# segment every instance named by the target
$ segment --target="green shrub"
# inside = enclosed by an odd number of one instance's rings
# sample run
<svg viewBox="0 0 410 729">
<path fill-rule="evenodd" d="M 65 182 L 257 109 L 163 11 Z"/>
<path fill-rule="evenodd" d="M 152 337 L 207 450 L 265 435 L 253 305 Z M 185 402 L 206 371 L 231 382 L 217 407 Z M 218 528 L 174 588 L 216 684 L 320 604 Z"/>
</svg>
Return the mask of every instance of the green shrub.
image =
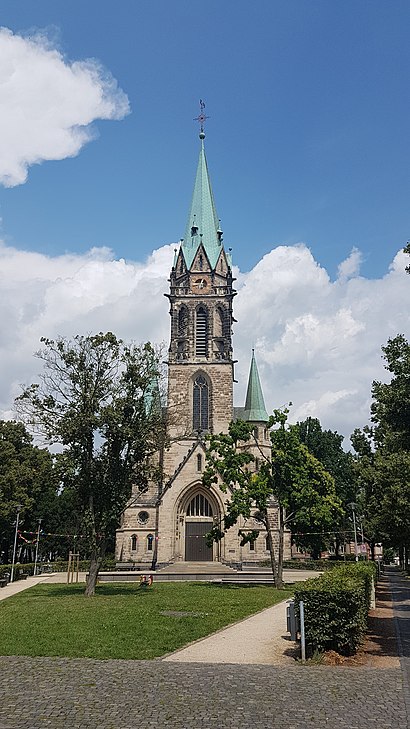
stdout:
<svg viewBox="0 0 410 729">
<path fill-rule="evenodd" d="M 336 566 L 342 566 L 346 564 L 346 561 L 355 561 L 355 555 L 347 555 L 347 560 L 337 560 L 333 558 L 313 560 L 313 559 L 302 560 L 298 559 L 284 560 L 283 565 L 283 569 L 293 569 L 317 571 L 323 571 L 332 569 Z M 259 566 L 264 567 L 270 567 L 271 565 L 270 560 L 265 560 L 259 563 Z"/>
<path fill-rule="evenodd" d="M 17 563 L 14 566 L 13 581 L 20 579 L 22 574 L 32 575 L 34 572 L 34 563 L 27 563 L 23 564 Z M 11 576 L 12 564 L 6 564 L 4 565 L 0 565 L 0 577 L 2 577 L 7 573 Z"/>
<path fill-rule="evenodd" d="M 309 580 L 295 590 L 295 604 L 297 615 L 299 611 L 299 602 L 303 601 L 304 605 L 306 642 L 312 651 L 334 650 L 345 655 L 354 654 L 360 644 L 367 628 L 367 619 L 371 595 L 372 579 L 376 580 L 376 564 L 369 562 L 362 562 L 338 566 L 317 578 Z"/>
<path fill-rule="evenodd" d="M 34 575 L 34 563 L 16 563 L 14 567 L 13 581 L 17 580 L 21 578 L 21 574 Z M 60 561 L 45 563 L 37 563 L 37 571 L 41 570 L 46 565 L 53 572 L 66 572 L 68 568 L 68 561 Z M 113 558 L 108 558 L 103 561 L 101 569 L 110 570 L 115 569 L 116 562 Z M 79 572 L 85 572 L 89 570 L 90 560 L 80 560 L 79 565 Z M 5 573 L 11 574 L 12 564 L 0 565 L 0 577 L 4 576 Z"/>
</svg>

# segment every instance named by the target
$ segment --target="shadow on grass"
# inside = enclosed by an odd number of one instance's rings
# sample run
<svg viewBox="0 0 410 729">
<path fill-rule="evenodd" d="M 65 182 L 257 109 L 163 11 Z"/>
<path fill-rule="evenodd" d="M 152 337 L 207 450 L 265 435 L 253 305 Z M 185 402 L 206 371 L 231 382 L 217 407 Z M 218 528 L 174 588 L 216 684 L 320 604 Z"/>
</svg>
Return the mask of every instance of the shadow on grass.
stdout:
<svg viewBox="0 0 410 729">
<path fill-rule="evenodd" d="M 168 588 L 171 592 L 178 589 L 181 585 L 181 582 L 170 583 L 166 582 L 156 583 L 152 586 L 147 588 L 141 586 L 137 583 L 118 584 L 107 583 L 96 585 L 96 596 L 89 598 L 92 600 L 101 597 L 129 596 L 144 599 L 156 593 L 158 589 L 163 590 Z M 289 588 L 279 591 L 271 585 L 260 585 L 253 583 L 245 583 L 241 584 L 229 583 L 201 582 L 186 582 L 182 583 L 189 590 L 195 590 L 202 593 L 213 591 L 229 592 L 235 590 L 261 590 L 289 593 Z M 83 582 L 78 584 L 57 584 L 39 585 L 30 589 L 30 598 L 38 598 L 51 597 L 55 599 L 78 596 L 84 596 L 85 586 Z"/>
<path fill-rule="evenodd" d="M 31 590 L 31 596 L 40 597 L 50 597 L 61 598 L 69 596 L 83 596 L 85 592 L 85 585 L 83 584 L 61 585 L 47 585 L 46 591 L 36 587 Z M 151 588 L 142 588 L 136 583 L 131 586 L 116 586 L 108 584 L 101 585 L 97 585 L 95 595 L 89 599 L 97 598 L 100 596 L 122 596 L 126 595 L 135 596 L 144 596 L 150 593 Z"/>
<path fill-rule="evenodd" d="M 199 588 L 208 589 L 210 588 L 215 589 L 225 590 L 258 589 L 273 590 L 278 591 L 273 585 L 260 584 L 256 583 L 231 583 L 193 582 L 188 585 Z M 281 591 L 286 592 L 290 590 L 287 585 Z"/>
</svg>

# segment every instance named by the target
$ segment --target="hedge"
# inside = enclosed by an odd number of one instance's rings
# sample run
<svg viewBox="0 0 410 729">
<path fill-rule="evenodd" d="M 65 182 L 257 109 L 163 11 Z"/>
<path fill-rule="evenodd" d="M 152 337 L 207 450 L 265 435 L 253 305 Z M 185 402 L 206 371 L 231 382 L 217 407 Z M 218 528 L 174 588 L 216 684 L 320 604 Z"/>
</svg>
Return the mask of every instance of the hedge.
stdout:
<svg viewBox="0 0 410 729">
<path fill-rule="evenodd" d="M 368 612 L 370 607 L 372 580 L 376 581 L 377 569 L 375 563 L 369 562 L 351 564 L 338 566 L 317 578 L 309 580 L 295 590 L 295 609 L 299 615 L 299 602 L 303 601 L 304 605 L 306 642 L 311 652 L 318 651 L 334 650 L 343 655 L 350 655 L 356 652 L 366 632 Z"/>
<path fill-rule="evenodd" d="M 283 569 L 293 569 L 317 571 L 323 571 L 332 569 L 336 566 L 344 566 L 347 561 L 355 562 L 355 555 L 347 555 L 347 560 L 336 560 L 332 558 L 315 560 L 313 559 L 301 560 L 297 559 L 287 560 L 283 561 Z M 270 567 L 271 565 L 270 560 L 265 560 L 259 563 L 261 567 Z"/>
<path fill-rule="evenodd" d="M 34 563 L 15 563 L 14 568 L 13 581 L 20 579 L 22 574 L 34 575 Z M 37 569 L 40 570 L 46 564 L 52 572 L 66 572 L 68 568 L 68 561 L 55 561 L 57 562 L 41 563 L 37 563 Z M 108 559 L 103 560 L 101 568 L 110 570 L 115 568 L 116 563 L 114 559 Z M 0 566 L 0 577 L 4 576 L 5 573 L 11 574 L 12 564 L 4 564 Z M 79 563 L 79 572 L 85 572 L 89 570 L 90 560 L 81 560 Z"/>
<path fill-rule="evenodd" d="M 34 563 L 25 563 L 27 564 L 15 563 L 14 568 L 13 581 L 20 579 L 22 574 L 31 575 L 34 573 Z M 0 566 L 0 577 L 2 577 L 6 574 L 11 575 L 12 564 L 5 564 Z"/>
</svg>

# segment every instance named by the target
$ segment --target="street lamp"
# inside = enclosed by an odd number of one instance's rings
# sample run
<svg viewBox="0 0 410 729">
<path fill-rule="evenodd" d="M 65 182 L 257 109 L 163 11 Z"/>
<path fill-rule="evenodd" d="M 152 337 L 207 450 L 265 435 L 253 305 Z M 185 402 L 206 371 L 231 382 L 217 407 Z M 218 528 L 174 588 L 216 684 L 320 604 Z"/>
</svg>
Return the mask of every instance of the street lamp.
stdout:
<svg viewBox="0 0 410 729">
<path fill-rule="evenodd" d="M 355 509 L 357 505 L 353 502 L 347 505 L 352 509 L 353 518 L 354 532 L 355 552 L 355 561 L 358 562 L 358 552 L 357 537 L 356 524 L 356 520 Z"/>
<path fill-rule="evenodd" d="M 37 566 L 38 554 L 39 544 L 40 528 L 42 519 L 40 518 L 39 517 L 38 524 L 37 536 L 36 545 L 35 559 L 34 570 L 34 576 L 36 576 L 37 570 Z"/>
<path fill-rule="evenodd" d="M 13 582 L 14 572 L 14 566 L 16 553 L 17 541 L 18 532 L 19 520 L 19 516 L 21 508 L 21 504 L 17 504 L 17 513 L 15 530 L 14 545 L 13 550 L 12 565 L 10 581 L 11 583 Z"/>
</svg>

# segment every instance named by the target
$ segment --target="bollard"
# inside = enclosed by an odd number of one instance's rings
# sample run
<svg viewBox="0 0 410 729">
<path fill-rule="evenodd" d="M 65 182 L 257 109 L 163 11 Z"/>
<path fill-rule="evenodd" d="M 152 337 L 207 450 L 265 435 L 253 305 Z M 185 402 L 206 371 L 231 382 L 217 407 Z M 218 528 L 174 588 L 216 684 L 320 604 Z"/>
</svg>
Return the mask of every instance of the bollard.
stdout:
<svg viewBox="0 0 410 729">
<path fill-rule="evenodd" d="M 291 640 L 296 642 L 297 638 L 297 624 L 295 610 L 295 604 L 293 600 L 287 601 L 287 630 L 291 635 Z"/>
<path fill-rule="evenodd" d="M 375 609 L 376 607 L 376 602 L 375 585 L 373 577 L 372 576 L 371 584 L 371 588 L 370 605 L 370 609 Z"/>
<path fill-rule="evenodd" d="M 302 663 L 305 663 L 306 659 L 305 631 L 304 610 L 304 604 L 301 600 L 299 604 L 300 616 L 300 623 L 301 645 L 301 657 Z"/>
</svg>

